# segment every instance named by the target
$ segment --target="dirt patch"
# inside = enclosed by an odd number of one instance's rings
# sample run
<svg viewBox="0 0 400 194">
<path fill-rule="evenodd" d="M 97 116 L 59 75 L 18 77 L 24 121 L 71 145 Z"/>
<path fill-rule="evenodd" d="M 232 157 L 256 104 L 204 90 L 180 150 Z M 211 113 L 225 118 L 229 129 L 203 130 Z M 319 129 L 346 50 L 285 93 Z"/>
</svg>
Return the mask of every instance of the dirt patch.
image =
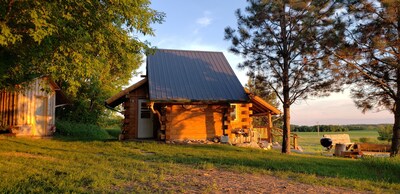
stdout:
<svg viewBox="0 0 400 194">
<path fill-rule="evenodd" d="M 268 175 L 256 175 L 244 173 L 238 173 L 229 171 L 217 170 L 202 170 L 194 169 L 189 173 L 181 174 L 178 176 L 166 175 L 162 186 L 167 191 L 173 192 L 196 193 L 210 193 L 208 192 L 217 193 L 360 193 L 360 192 L 344 188 L 332 187 L 316 186 L 297 182 Z"/>
</svg>

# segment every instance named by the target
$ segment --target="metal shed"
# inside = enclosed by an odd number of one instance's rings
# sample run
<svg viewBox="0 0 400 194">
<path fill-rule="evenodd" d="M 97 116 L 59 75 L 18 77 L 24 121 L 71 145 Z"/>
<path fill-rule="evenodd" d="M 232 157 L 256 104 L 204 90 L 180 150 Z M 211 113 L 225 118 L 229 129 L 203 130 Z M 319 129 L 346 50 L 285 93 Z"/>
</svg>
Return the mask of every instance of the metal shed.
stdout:
<svg viewBox="0 0 400 194">
<path fill-rule="evenodd" d="M 26 87 L 22 87 L 16 86 L 13 91 L 5 90 L 0 91 L 0 123 L 3 133 L 6 129 L 10 133 L 17 135 L 32 136 L 47 136 L 52 135 L 55 130 L 55 118 L 56 96 L 56 91 L 61 89 L 50 79 L 46 77 L 41 77 L 35 79 L 28 83 Z"/>
</svg>

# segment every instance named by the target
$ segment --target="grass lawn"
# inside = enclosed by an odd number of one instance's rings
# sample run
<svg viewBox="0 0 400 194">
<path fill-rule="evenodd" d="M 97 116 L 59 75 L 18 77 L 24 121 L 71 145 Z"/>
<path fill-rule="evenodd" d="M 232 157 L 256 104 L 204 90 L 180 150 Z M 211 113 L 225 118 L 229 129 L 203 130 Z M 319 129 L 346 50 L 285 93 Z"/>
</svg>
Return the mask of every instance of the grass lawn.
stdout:
<svg viewBox="0 0 400 194">
<path fill-rule="evenodd" d="M 191 172 L 191 169 L 220 169 L 243 173 L 267 174 L 311 184 L 337 186 L 377 192 L 390 192 L 394 193 L 400 191 L 400 158 L 385 158 L 347 159 L 301 154 L 283 155 L 275 151 L 240 148 L 227 145 L 169 145 L 155 142 L 83 141 L 78 140 L 48 139 L 31 139 L 7 137 L 0 137 L 0 193 L 48 192 L 57 193 L 68 192 L 83 193 L 92 192 L 97 193 L 124 192 L 141 193 L 166 192 L 164 186 L 171 185 L 178 187 L 178 191 L 185 192 L 185 183 L 179 183 L 165 178 L 171 175 L 177 176 Z M 208 188 L 207 192 L 213 192 L 212 188 Z"/>
</svg>

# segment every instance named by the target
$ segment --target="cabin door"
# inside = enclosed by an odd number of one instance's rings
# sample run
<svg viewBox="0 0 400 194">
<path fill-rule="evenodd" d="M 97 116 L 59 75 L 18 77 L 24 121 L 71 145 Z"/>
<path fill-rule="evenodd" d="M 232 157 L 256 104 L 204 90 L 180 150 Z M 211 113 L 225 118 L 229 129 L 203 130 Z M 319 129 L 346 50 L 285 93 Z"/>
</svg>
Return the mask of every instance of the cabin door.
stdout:
<svg viewBox="0 0 400 194">
<path fill-rule="evenodd" d="M 149 106 L 148 105 L 147 100 L 139 99 L 138 102 L 138 138 L 153 138 L 153 115 L 151 110 Z"/>
<path fill-rule="evenodd" d="M 33 131 L 33 135 L 40 135 L 38 136 L 48 135 L 46 134 L 47 116 L 47 97 L 37 96 L 35 98 L 35 130 Z"/>
</svg>

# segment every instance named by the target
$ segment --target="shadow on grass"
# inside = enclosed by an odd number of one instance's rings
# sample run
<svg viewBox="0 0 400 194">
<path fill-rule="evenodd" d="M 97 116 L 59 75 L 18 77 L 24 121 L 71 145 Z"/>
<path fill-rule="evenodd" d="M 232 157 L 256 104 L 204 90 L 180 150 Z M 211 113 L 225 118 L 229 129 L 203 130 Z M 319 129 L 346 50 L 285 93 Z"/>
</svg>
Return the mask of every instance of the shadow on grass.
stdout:
<svg viewBox="0 0 400 194">
<path fill-rule="evenodd" d="M 84 137 L 71 137 L 59 135 L 54 135 L 52 139 L 59 141 L 68 142 L 92 142 L 96 141 L 109 142 L 118 141 L 118 139 L 113 137 L 107 138 L 102 138 Z"/>
<path fill-rule="evenodd" d="M 90 133 L 86 134 L 82 133 L 82 135 L 76 135 L 70 136 L 63 134 L 57 133 L 57 132 L 53 135 L 53 139 L 60 141 L 68 142 L 72 142 L 76 141 L 85 142 L 100 141 L 107 142 L 118 141 L 118 137 L 120 133 L 120 129 L 114 128 L 110 129 L 101 129 L 103 130 L 108 134 L 107 136 L 103 135 L 91 134 Z"/>
<path fill-rule="evenodd" d="M 152 150 L 157 154 L 146 156 L 146 161 L 177 163 L 188 165 L 196 165 L 204 163 L 209 163 L 223 168 L 248 167 L 250 172 L 275 171 L 288 171 L 296 173 L 302 173 L 324 177 L 341 178 L 384 182 L 391 183 L 400 183 L 400 160 L 387 158 L 371 158 L 354 160 L 350 159 L 336 158 L 329 158 L 321 156 L 301 155 L 285 155 L 272 151 L 265 151 L 239 148 L 231 146 L 210 145 L 204 146 L 194 146 L 169 146 L 176 147 L 181 151 L 176 152 L 176 150 L 170 151 L 164 149 L 158 150 Z"/>
</svg>

